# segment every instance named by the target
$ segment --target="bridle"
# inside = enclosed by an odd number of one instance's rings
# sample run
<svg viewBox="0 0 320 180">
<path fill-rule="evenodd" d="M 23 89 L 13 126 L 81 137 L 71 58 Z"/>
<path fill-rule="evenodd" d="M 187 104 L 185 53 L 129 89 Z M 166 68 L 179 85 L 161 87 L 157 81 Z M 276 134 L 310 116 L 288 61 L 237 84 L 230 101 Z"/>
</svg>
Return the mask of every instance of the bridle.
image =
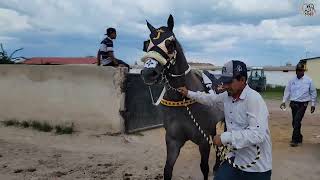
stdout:
<svg viewBox="0 0 320 180">
<path fill-rule="evenodd" d="M 183 72 L 184 73 L 178 74 L 174 74 L 169 72 L 170 67 L 175 65 L 175 63 L 174 64 L 171 62 L 175 62 L 175 59 L 170 61 L 169 61 L 165 64 L 163 69 L 161 72 L 161 78 L 159 82 L 159 84 L 164 85 L 163 89 L 158 99 L 158 100 L 155 101 L 153 95 L 151 88 L 151 87 L 149 84 L 148 87 L 149 91 L 152 102 L 153 105 L 158 106 L 163 98 L 164 95 L 167 90 L 170 90 L 178 92 L 178 89 L 174 87 L 171 86 L 169 81 L 167 77 L 168 76 L 169 76 L 173 78 L 177 78 L 185 76 L 191 71 L 191 69 L 190 65 L 188 65 L 188 69 Z"/>
</svg>

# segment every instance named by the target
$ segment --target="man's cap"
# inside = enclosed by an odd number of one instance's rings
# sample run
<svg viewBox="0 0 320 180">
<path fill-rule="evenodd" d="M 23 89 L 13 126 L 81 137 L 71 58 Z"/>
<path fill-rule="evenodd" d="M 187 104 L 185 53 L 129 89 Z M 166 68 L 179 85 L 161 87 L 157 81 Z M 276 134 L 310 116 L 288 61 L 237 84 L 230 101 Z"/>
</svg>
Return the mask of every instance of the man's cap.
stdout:
<svg viewBox="0 0 320 180">
<path fill-rule="evenodd" d="M 299 62 L 296 66 L 296 70 L 305 71 L 305 65 L 303 63 Z"/>
<path fill-rule="evenodd" d="M 114 32 L 116 32 L 116 29 L 111 27 L 109 28 L 107 28 L 106 31 L 105 35 L 109 35 Z"/>
<path fill-rule="evenodd" d="M 219 81 L 225 84 L 226 83 L 231 83 L 234 78 L 238 76 L 243 76 L 247 77 L 247 68 L 245 63 L 241 61 L 237 60 L 232 60 L 228 62 L 222 67 L 222 73 L 220 76 L 220 77 Z"/>
</svg>

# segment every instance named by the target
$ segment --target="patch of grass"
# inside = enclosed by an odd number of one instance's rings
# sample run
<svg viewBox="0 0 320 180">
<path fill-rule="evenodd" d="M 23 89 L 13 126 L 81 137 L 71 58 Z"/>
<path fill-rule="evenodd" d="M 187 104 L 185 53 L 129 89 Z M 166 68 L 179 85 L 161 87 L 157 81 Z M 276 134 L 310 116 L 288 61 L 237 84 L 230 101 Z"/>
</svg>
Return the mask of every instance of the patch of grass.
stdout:
<svg viewBox="0 0 320 180">
<path fill-rule="evenodd" d="M 31 126 L 33 129 L 45 132 L 49 132 L 52 131 L 53 127 L 49 124 L 46 122 L 40 123 L 42 122 L 35 121 L 31 121 Z"/>
<path fill-rule="evenodd" d="M 74 127 L 73 122 L 72 124 L 68 126 L 56 125 L 55 128 L 55 133 L 60 135 L 63 134 L 72 134 L 74 131 Z"/>
<path fill-rule="evenodd" d="M 21 127 L 26 128 L 28 128 L 30 125 L 31 124 L 27 121 L 23 121 L 20 123 Z"/>
<path fill-rule="evenodd" d="M 8 119 L 0 122 L 6 126 L 12 126 L 26 128 L 31 128 L 40 131 L 47 132 L 51 132 L 54 128 L 56 134 L 71 134 L 75 132 L 73 123 L 70 125 L 57 125 L 53 127 L 49 123 L 45 122 L 40 122 L 35 120 L 31 120 L 27 121 L 26 120 L 22 121 L 21 122 L 15 119 Z"/>
<path fill-rule="evenodd" d="M 282 100 L 284 92 L 285 86 L 275 86 L 267 85 L 266 91 L 260 93 L 263 98 L 266 99 L 278 100 Z M 320 89 L 317 89 L 317 102 L 320 102 Z"/>
<path fill-rule="evenodd" d="M 10 119 L 6 120 L 0 122 L 6 126 L 19 126 L 19 124 L 20 124 L 18 120 L 14 119 Z"/>
<path fill-rule="evenodd" d="M 266 91 L 264 91 L 260 93 L 263 98 L 266 99 L 278 100 L 282 100 L 283 96 L 283 94 L 285 87 L 283 86 L 275 86 L 267 85 Z"/>
</svg>

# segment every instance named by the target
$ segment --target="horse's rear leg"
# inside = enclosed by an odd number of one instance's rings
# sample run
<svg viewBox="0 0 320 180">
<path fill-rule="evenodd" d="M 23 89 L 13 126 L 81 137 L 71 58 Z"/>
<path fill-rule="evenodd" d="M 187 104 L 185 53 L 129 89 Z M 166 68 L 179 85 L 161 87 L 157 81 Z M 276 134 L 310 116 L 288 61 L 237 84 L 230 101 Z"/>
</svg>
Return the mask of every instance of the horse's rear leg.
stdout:
<svg viewBox="0 0 320 180">
<path fill-rule="evenodd" d="M 201 156 L 201 160 L 200 167 L 204 177 L 204 180 L 208 180 L 209 166 L 208 162 L 209 158 L 210 150 L 210 145 L 206 142 L 203 143 L 199 145 L 199 149 Z"/>
<path fill-rule="evenodd" d="M 164 180 L 171 180 L 172 176 L 172 173 L 174 165 L 179 155 L 181 147 L 183 146 L 185 142 L 180 141 L 166 135 L 166 139 L 167 155 L 166 164 L 164 170 Z"/>
</svg>

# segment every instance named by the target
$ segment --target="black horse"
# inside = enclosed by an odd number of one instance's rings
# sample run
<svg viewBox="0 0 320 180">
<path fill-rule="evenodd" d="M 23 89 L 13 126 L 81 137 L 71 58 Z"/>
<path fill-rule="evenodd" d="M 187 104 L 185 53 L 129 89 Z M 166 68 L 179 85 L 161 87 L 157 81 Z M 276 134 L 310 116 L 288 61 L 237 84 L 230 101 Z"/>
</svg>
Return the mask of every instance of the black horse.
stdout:
<svg viewBox="0 0 320 180">
<path fill-rule="evenodd" d="M 164 170 L 164 179 L 167 180 L 171 179 L 174 165 L 182 147 L 186 141 L 190 140 L 199 146 L 199 150 L 201 155 L 201 162 L 200 167 L 205 180 L 208 179 L 209 166 L 208 161 L 211 148 L 206 137 L 214 136 L 216 133 L 216 124 L 220 121 L 224 119 L 223 104 L 217 104 L 216 106 L 210 107 L 197 103 L 180 95 L 176 88 L 184 86 L 193 91 L 205 91 L 206 88 L 202 82 L 202 79 L 196 71 L 190 69 L 182 49 L 173 32 L 174 23 L 173 16 L 170 15 L 167 22 L 167 27 L 164 26 L 157 29 L 147 22 L 147 26 L 151 32 L 149 40 L 144 42 L 144 51 L 147 53 L 141 58 L 144 63 L 144 68 L 140 73 L 146 85 L 152 86 L 157 83 L 161 83 L 165 85 L 166 92 L 160 97 L 161 103 L 159 107 L 162 111 L 164 127 L 166 131 L 165 139 L 166 139 L 167 156 L 166 163 Z M 214 171 L 220 163 L 217 157 Z M 195 125 L 197 123 L 200 128 Z"/>
</svg>

